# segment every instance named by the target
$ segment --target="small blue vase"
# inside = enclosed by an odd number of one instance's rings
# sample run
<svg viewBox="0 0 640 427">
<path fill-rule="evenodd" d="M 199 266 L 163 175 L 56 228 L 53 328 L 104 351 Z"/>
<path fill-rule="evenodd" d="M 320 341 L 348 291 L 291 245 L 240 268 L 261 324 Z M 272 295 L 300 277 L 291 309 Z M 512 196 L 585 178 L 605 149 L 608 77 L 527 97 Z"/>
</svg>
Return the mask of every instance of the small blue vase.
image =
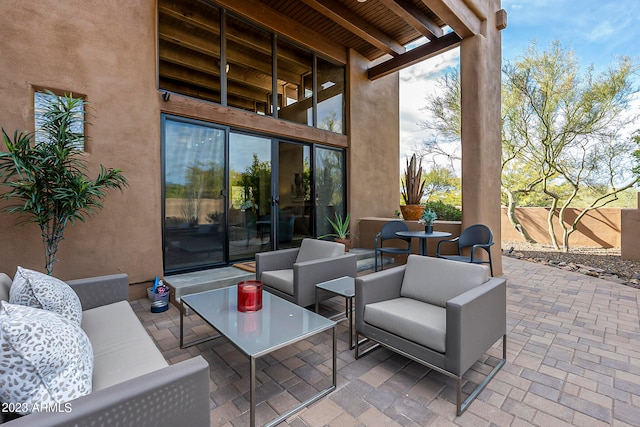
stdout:
<svg viewBox="0 0 640 427">
<path fill-rule="evenodd" d="M 425 233 L 429 234 L 433 233 L 433 225 L 425 225 Z"/>
</svg>

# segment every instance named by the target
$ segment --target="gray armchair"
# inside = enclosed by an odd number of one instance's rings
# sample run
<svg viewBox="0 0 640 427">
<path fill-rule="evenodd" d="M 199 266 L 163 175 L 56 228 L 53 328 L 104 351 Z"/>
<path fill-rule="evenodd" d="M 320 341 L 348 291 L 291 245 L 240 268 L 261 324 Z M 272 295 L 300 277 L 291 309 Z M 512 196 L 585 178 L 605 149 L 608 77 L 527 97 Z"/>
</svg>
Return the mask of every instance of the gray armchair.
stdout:
<svg viewBox="0 0 640 427">
<path fill-rule="evenodd" d="M 287 249 L 256 254 L 256 279 L 262 281 L 265 290 L 303 307 L 315 304 L 315 284 L 345 276 L 356 277 L 357 273 L 357 255 L 344 252 L 344 245 L 340 243 L 311 239 L 304 239 L 300 248 Z"/>
<path fill-rule="evenodd" d="M 379 346 L 375 344 L 361 351 L 360 347 L 370 340 L 456 380 L 456 396 L 457 414 L 461 415 L 506 362 L 506 280 L 501 278 L 489 278 L 488 267 L 429 257 L 410 255 L 406 265 L 362 276 L 356 279 L 356 343 L 355 358 L 359 357 Z M 503 341 L 501 358 L 490 373 L 471 393 L 463 403 L 461 389 L 463 375 L 501 337 Z M 360 341 L 360 336 L 368 338 Z"/>
</svg>

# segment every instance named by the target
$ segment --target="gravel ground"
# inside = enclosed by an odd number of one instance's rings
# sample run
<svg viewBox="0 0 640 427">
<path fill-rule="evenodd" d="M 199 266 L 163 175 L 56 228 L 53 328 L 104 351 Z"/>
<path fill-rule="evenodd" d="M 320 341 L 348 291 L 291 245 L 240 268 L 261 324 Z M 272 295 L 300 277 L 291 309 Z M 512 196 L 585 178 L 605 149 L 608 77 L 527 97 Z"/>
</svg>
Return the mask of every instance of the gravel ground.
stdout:
<svg viewBox="0 0 640 427">
<path fill-rule="evenodd" d="M 622 260 L 620 254 L 620 248 L 605 249 L 601 248 L 579 247 L 571 248 L 569 253 L 564 253 L 556 250 L 549 245 L 502 241 L 502 250 L 504 255 L 533 262 L 542 263 L 564 269 L 618 282 L 640 289 L 640 261 Z"/>
</svg>

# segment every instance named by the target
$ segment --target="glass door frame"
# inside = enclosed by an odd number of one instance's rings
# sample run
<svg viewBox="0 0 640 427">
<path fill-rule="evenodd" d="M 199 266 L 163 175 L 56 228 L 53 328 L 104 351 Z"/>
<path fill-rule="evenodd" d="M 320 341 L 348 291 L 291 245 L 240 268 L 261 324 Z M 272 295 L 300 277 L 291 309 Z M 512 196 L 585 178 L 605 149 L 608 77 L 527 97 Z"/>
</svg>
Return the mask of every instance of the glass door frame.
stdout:
<svg viewBox="0 0 640 427">
<path fill-rule="evenodd" d="M 161 113 L 161 201 L 161 215 L 162 245 L 163 269 L 164 274 L 179 273 L 184 272 L 195 271 L 228 265 L 229 255 L 229 249 L 228 200 L 229 177 L 228 174 L 229 152 L 229 127 L 211 122 L 165 113 Z M 222 202 L 224 206 L 224 226 L 222 242 L 222 261 L 207 264 L 195 265 L 191 267 L 175 268 L 167 269 L 167 255 L 166 250 L 167 246 L 166 235 L 166 173 L 167 151 L 167 140 L 166 123 L 170 121 L 209 128 L 224 132 L 224 162 L 223 187 L 221 192 Z"/>
<path fill-rule="evenodd" d="M 186 272 L 226 266 L 240 260 L 230 260 L 230 220 L 229 216 L 230 190 L 230 150 L 230 136 L 232 132 L 249 136 L 264 138 L 270 140 L 271 166 L 270 186 L 271 190 L 270 246 L 267 250 L 276 250 L 280 247 L 278 225 L 278 215 L 274 214 L 279 212 L 279 173 L 281 160 L 279 150 L 281 143 L 309 147 L 310 177 L 310 208 L 313 219 L 308 224 L 310 237 L 317 238 L 318 228 L 318 209 L 316 197 L 317 174 L 316 165 L 318 149 L 325 149 L 334 150 L 341 153 L 343 181 L 342 185 L 343 215 L 347 212 L 347 195 L 346 152 L 344 148 L 336 147 L 290 139 L 259 132 L 254 132 L 202 120 L 180 116 L 168 113 L 161 113 L 161 212 L 162 252 L 164 273 L 168 274 Z M 166 185 L 167 139 L 166 125 L 167 121 L 174 121 L 214 129 L 224 132 L 224 182 L 221 194 L 224 204 L 223 261 L 209 264 L 197 265 L 193 267 L 166 269 Z"/>
</svg>

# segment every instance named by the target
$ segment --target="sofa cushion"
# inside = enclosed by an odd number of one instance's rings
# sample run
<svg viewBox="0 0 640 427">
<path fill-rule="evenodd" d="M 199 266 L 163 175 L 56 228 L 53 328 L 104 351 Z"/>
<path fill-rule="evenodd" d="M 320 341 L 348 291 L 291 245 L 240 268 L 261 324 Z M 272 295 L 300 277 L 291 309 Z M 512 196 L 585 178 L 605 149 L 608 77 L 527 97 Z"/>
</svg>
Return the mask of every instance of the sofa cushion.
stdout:
<svg viewBox="0 0 640 427">
<path fill-rule="evenodd" d="M 293 282 L 294 278 L 293 269 L 286 269 L 284 270 L 275 270 L 263 272 L 261 276 L 261 281 L 266 285 L 286 293 L 290 295 L 294 295 L 294 287 Z"/>
<path fill-rule="evenodd" d="M 375 326 L 386 331 L 400 336 L 441 353 L 445 353 L 446 325 L 446 310 L 441 307 L 429 304 L 410 298 L 397 298 L 376 303 L 366 304 L 364 312 L 364 321 L 368 324 Z"/>
<path fill-rule="evenodd" d="M 8 301 L 9 299 L 9 292 L 11 285 L 12 281 L 10 277 L 4 273 L 0 273 L 0 301 Z"/>
<path fill-rule="evenodd" d="M 57 313 L 66 317 L 80 326 L 82 318 L 82 307 L 78 296 L 68 284 L 54 277 L 35 271 L 18 267 L 17 271 L 10 289 L 9 303 L 14 304 L 18 304 L 43 309 Z"/>
<path fill-rule="evenodd" d="M 65 317 L 53 312 L 31 307 L 11 304 L 2 301 L 0 310 L 0 401 L 19 403 L 23 404 L 21 413 L 28 413 L 36 405 L 63 403 L 90 393 L 92 389 L 93 354 L 90 341 L 80 327 Z"/>
<path fill-rule="evenodd" d="M 460 262 L 425 256 L 409 255 L 401 288 L 401 296 L 411 298 L 445 308 L 447 301 L 489 280 L 489 268 L 486 266 Z"/>
<path fill-rule="evenodd" d="M 296 263 L 339 256 L 344 254 L 345 250 L 344 244 L 333 242 L 307 238 L 302 241 L 295 263 Z"/>
<path fill-rule="evenodd" d="M 169 366 L 140 322 L 127 301 L 121 301 L 116 303 L 94 308 L 84 312 L 82 326 L 92 344 L 94 356 L 93 387 L 95 391 L 120 383 L 124 381 Z"/>
</svg>

